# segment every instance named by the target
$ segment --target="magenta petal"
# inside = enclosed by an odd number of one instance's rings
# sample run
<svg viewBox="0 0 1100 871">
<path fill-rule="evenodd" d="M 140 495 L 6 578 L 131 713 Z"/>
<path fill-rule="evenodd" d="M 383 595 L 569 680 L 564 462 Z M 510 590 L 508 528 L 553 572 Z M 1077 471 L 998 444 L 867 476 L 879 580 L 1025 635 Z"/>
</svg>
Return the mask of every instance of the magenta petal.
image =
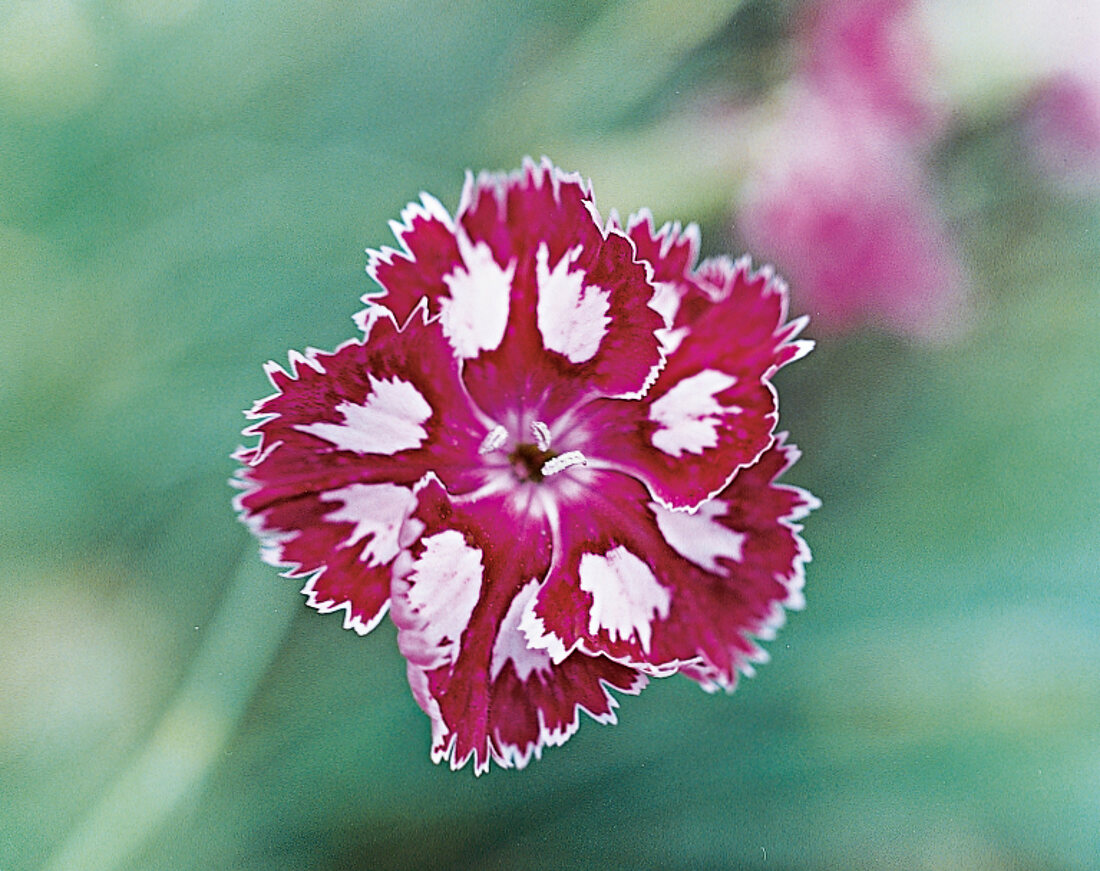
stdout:
<svg viewBox="0 0 1100 871">
<path fill-rule="evenodd" d="M 680 295 L 671 324 L 667 365 L 642 401 L 595 400 L 575 416 L 578 448 L 591 460 L 639 477 L 661 503 L 673 508 L 693 508 L 728 485 L 738 470 L 752 464 L 770 444 L 778 415 L 775 394 L 769 379 L 778 368 L 810 351 L 812 343 L 794 340 L 804 322 L 787 322 L 786 286 L 766 269 L 752 274 L 746 261 L 709 260 L 677 283 Z M 683 256 L 686 242 L 665 246 Z M 659 268 L 667 274 L 668 263 L 659 262 Z"/>
<path fill-rule="evenodd" d="M 811 557 L 809 549 L 801 537 L 799 521 L 821 504 L 813 495 L 800 488 L 775 482 L 800 456 L 796 447 L 786 444 L 784 432 L 755 465 L 741 472 L 714 501 L 723 512 L 713 520 L 716 525 L 743 535 L 739 560 L 727 565 L 729 573 L 719 581 L 698 587 L 678 615 L 685 627 L 692 626 L 708 643 L 700 646 L 701 662 L 683 672 L 702 683 L 705 689 L 734 689 L 738 672 L 753 675 L 752 663 L 767 661 L 767 654 L 751 639 L 772 640 L 785 621 L 785 611 L 804 608 L 804 567 Z M 741 629 L 736 636 L 718 614 Z"/>
<path fill-rule="evenodd" d="M 499 268 L 511 270 L 512 286 L 506 330 L 501 344 L 470 360 L 464 376 L 469 390 L 483 410 L 500 420 L 516 413 L 517 402 L 534 418 L 546 420 L 593 396 L 633 396 L 642 393 L 662 361 L 656 333 L 662 326 L 661 318 L 648 304 L 655 293 L 644 264 L 637 261 L 633 244 L 622 231 L 601 225 L 589 187 L 573 174 L 567 174 L 545 161 L 539 167 L 528 161 L 520 174 L 508 176 L 483 175 L 467 184 L 457 219 L 474 245 L 488 245 Z"/>
<path fill-rule="evenodd" d="M 555 560 L 546 581 L 522 625 L 532 645 L 545 648 L 556 662 L 580 650 L 593 654 L 601 653 L 652 674 L 668 674 L 681 664 L 680 660 L 654 648 L 654 628 L 669 617 L 677 582 L 677 572 L 690 566 L 667 546 L 657 527 L 645 488 L 633 478 L 612 472 L 586 470 L 573 475 L 585 484 L 573 503 L 563 501 L 554 520 Z M 691 650 L 683 661 L 695 660 L 696 654 Z"/>
<path fill-rule="evenodd" d="M 521 171 L 510 174 L 481 173 L 477 178 L 467 177 L 458 212 L 458 221 L 473 240 L 487 243 L 499 263 L 522 262 L 533 266 L 539 248 L 546 245 L 551 263 L 556 263 L 569 251 L 578 246 L 590 251 L 598 249 L 605 236 L 598 218 L 590 185 L 584 182 L 579 174 L 564 172 L 545 159 L 538 165 L 527 159 Z"/>
<path fill-rule="evenodd" d="M 364 343 L 347 342 L 331 354 L 311 350 L 307 356 L 293 355 L 290 374 L 271 363 L 267 371 L 278 392 L 258 403 L 248 416 L 261 421 L 244 432 L 261 437 L 259 445 L 239 455 L 247 464 L 240 475 L 252 491 L 241 499 L 243 508 L 253 513 L 283 498 L 360 483 L 390 482 L 409 486 L 434 471 L 453 492 L 463 492 L 484 483 L 478 449 L 488 430 L 465 394 L 451 348 L 437 326 L 417 315 L 400 331 L 387 309 L 375 306 Z"/>
<path fill-rule="evenodd" d="M 671 511 L 651 501 L 637 481 L 614 473 L 593 472 L 586 511 L 562 511 L 559 534 L 561 545 L 555 564 L 524 625 L 532 644 L 546 648 L 556 660 L 578 649 L 592 654 L 601 653 L 654 675 L 680 670 L 711 687 L 733 688 L 738 671 L 747 672 L 763 655 L 753 638 L 770 638 L 782 621 L 783 609 L 802 607 L 803 565 L 810 557 L 794 523 L 818 503 L 802 489 L 776 484 L 774 479 L 797 458 L 797 450 L 778 441 L 752 466 L 742 471 L 723 492 L 693 514 Z"/>
<path fill-rule="evenodd" d="M 345 611 L 344 627 L 366 635 L 384 615 L 389 604 L 391 563 L 399 551 L 398 540 L 401 528 L 416 502 L 411 490 L 390 484 L 351 484 L 345 487 L 281 500 L 249 519 L 251 527 L 264 543 L 264 561 L 287 568 L 286 576 L 309 578 L 302 590 L 309 605 L 322 613 Z"/>
<path fill-rule="evenodd" d="M 382 614 L 388 595 L 389 565 L 397 553 L 401 527 L 416 503 L 410 487 L 432 471 L 458 492 L 480 486 L 486 472 L 475 460 L 488 428 L 477 420 L 459 380 L 457 364 L 438 328 L 415 316 L 402 332 L 385 309 L 376 307 L 366 343 L 348 342 L 331 354 L 320 352 L 291 356 L 290 373 L 272 364 L 267 371 L 278 392 L 257 404 L 248 416 L 259 421 L 244 432 L 260 436 L 257 446 L 239 449 L 237 457 L 244 465 L 238 475 L 237 508 L 264 542 L 268 561 L 289 567 L 293 576 L 314 575 L 305 588 L 311 604 L 323 611 L 347 607 L 347 626 L 366 632 Z"/>
<path fill-rule="evenodd" d="M 438 314 L 438 298 L 448 293 L 446 278 L 454 273 L 462 263 L 452 219 L 440 203 L 430 195 L 422 194 L 421 203 L 412 203 L 403 211 L 401 222 L 390 223 L 401 250 L 385 247 L 378 251 L 369 251 L 368 273 L 383 287 L 383 304 L 394 312 L 399 322 L 405 322 L 422 298 L 428 299 L 430 314 Z M 377 295 L 368 294 L 362 299 L 369 304 L 380 299 Z"/>
<path fill-rule="evenodd" d="M 530 648 L 519 622 L 538 588 L 550 559 L 550 541 L 545 519 L 535 505 L 522 498 L 502 497 L 455 505 L 439 485 L 430 481 L 421 492 L 414 522 L 424 525 L 419 539 L 395 567 L 392 616 L 398 628 L 398 643 L 409 664 L 409 678 L 415 697 L 433 722 L 433 759 L 460 769 L 472 757 L 476 774 L 487 770 L 491 759 L 504 767 L 522 767 L 545 746 L 562 744 L 579 726 L 578 710 L 584 710 L 599 722 L 613 722 L 615 703 L 608 688 L 636 694 L 644 685 L 644 675 L 609 660 L 576 654 L 555 665 L 545 651 Z"/>
<path fill-rule="evenodd" d="M 1057 182 L 1068 187 L 1095 191 L 1100 189 L 1100 83 L 1079 75 L 1063 72 L 1038 83 L 1026 97 L 1021 118 L 1023 139 L 1029 157 L 1041 171 Z"/>
<path fill-rule="evenodd" d="M 667 224 L 658 230 L 654 230 L 652 214 L 647 210 L 643 210 L 629 219 L 627 226 L 627 233 L 635 245 L 638 257 L 653 266 L 653 281 L 684 285 L 690 282 L 697 260 L 700 241 L 697 227 L 693 224 L 684 229 L 678 224 Z"/>
</svg>

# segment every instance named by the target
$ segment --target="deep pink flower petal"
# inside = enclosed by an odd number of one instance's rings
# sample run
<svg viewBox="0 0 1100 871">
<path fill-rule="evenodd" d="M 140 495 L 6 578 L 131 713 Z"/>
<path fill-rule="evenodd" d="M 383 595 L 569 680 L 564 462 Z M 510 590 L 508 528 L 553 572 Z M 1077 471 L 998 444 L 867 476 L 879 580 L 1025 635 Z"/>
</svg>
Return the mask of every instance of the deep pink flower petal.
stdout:
<svg viewBox="0 0 1100 871">
<path fill-rule="evenodd" d="M 786 443 L 786 433 L 780 433 L 774 446 L 753 466 L 743 471 L 715 500 L 726 512 L 717 520 L 724 528 L 744 533 L 740 559 L 731 569 L 729 577 L 693 596 L 697 626 L 712 625 L 703 635 L 718 640 L 729 631 L 715 615 L 722 612 L 743 614 L 746 625 L 745 633 L 760 641 L 770 641 L 785 622 L 785 611 L 804 608 L 804 565 L 811 560 L 810 550 L 801 536 L 801 519 L 820 506 L 819 500 L 804 489 L 776 481 L 801 455 L 795 446 Z M 738 672 L 753 675 L 752 663 L 768 661 L 766 652 L 751 642 L 746 646 L 731 638 L 727 647 L 709 645 L 698 664 L 683 672 L 710 690 L 735 688 Z M 782 597 L 766 603 L 762 591 L 777 580 L 783 587 Z M 690 622 L 689 609 L 685 609 L 685 622 Z"/>
<path fill-rule="evenodd" d="M 465 273 L 466 265 L 459 250 L 453 219 L 433 196 L 422 194 L 420 202 L 408 205 L 402 213 L 401 222 L 391 222 L 391 228 L 399 244 L 399 249 L 385 247 L 378 251 L 369 251 L 368 272 L 385 291 L 383 295 L 369 294 L 362 299 L 370 304 L 379 300 L 395 313 L 399 322 L 404 322 L 422 298 L 428 300 L 430 314 L 438 314 L 440 297 L 449 294 L 448 282 Z"/>
<path fill-rule="evenodd" d="M 365 343 L 348 342 L 331 354 L 316 351 L 292 356 L 289 373 L 271 363 L 267 372 L 278 392 L 256 404 L 248 416 L 259 421 L 245 432 L 259 437 L 259 443 L 236 453 L 243 466 L 239 474 L 237 508 L 264 542 L 267 560 L 290 568 L 293 576 L 315 575 L 306 588 L 311 604 L 325 612 L 347 605 L 349 625 L 366 632 L 380 616 L 388 594 L 389 566 L 399 549 L 398 539 L 403 522 L 416 504 L 410 488 L 432 471 L 458 493 L 479 487 L 487 474 L 477 452 L 489 429 L 477 417 L 464 392 L 450 346 L 435 325 L 427 324 L 418 312 L 402 331 L 386 310 L 376 306 Z"/>
<path fill-rule="evenodd" d="M 415 697 L 433 722 L 433 759 L 460 768 L 472 758 L 476 774 L 487 770 L 491 758 L 504 767 L 522 767 L 545 746 L 561 744 L 578 729 L 580 709 L 601 722 L 613 722 L 616 703 L 607 688 L 637 694 L 646 682 L 643 674 L 610 660 L 576 653 L 554 664 L 545 650 L 530 649 L 519 625 L 523 613 L 537 591 L 550 560 L 550 535 L 534 490 L 455 505 L 434 480 L 419 493 L 420 504 L 412 522 L 422 527 L 418 541 L 395 567 L 392 616 L 398 628 L 398 643 L 409 664 L 409 678 Z"/>
<path fill-rule="evenodd" d="M 668 363 L 642 401 L 597 400 L 576 414 L 577 446 L 591 461 L 638 476 L 661 503 L 674 508 L 693 508 L 726 486 L 739 469 L 752 464 L 770 444 L 777 419 L 777 402 L 769 379 L 779 367 L 809 352 L 812 342 L 794 340 L 805 321 L 787 322 L 787 287 L 768 270 L 751 273 L 748 262 L 719 259 L 703 262 L 696 271 L 693 261 L 677 279 L 670 272 L 667 261 L 657 260 L 658 270 L 676 290 L 675 310 L 665 339 Z M 674 236 L 667 248 L 681 262 L 685 243 L 677 244 Z"/>
<path fill-rule="evenodd" d="M 588 184 L 545 161 L 538 167 L 529 161 L 518 175 L 468 178 L 457 220 L 474 246 L 487 246 L 493 257 L 485 272 L 504 270 L 511 276 L 511 292 L 507 304 L 508 322 L 498 343 L 479 342 L 481 354 L 470 354 L 464 381 L 481 408 L 499 421 L 515 414 L 519 405 L 535 419 L 554 418 L 565 409 L 594 396 L 632 396 L 642 393 L 662 361 L 655 331 L 662 326 L 661 318 L 648 304 L 655 292 L 644 265 L 636 260 L 634 246 L 621 230 L 601 225 Z"/>
<path fill-rule="evenodd" d="M 532 644 L 544 647 L 557 660 L 578 650 L 605 655 L 656 675 L 679 669 L 709 686 L 734 687 L 738 671 L 745 672 L 763 655 L 753 638 L 769 638 L 782 620 L 783 608 L 802 607 L 803 564 L 810 558 L 795 522 L 818 504 L 807 492 L 774 481 L 797 457 L 797 451 L 779 440 L 751 467 L 742 471 L 723 492 L 693 514 L 671 511 L 653 502 L 636 480 L 614 473 L 590 471 L 586 510 L 561 510 L 553 569 L 522 624 Z"/>
<path fill-rule="evenodd" d="M 411 489 L 390 484 L 350 484 L 345 487 L 278 500 L 261 513 L 248 516 L 251 529 L 264 542 L 263 559 L 274 566 L 287 568 L 286 577 L 307 578 L 301 592 L 307 596 L 307 604 L 322 613 L 344 611 L 344 627 L 364 636 L 377 625 L 388 609 L 392 560 L 399 551 L 399 533 L 406 517 L 416 505 Z"/>
<path fill-rule="evenodd" d="M 257 403 L 248 416 L 261 421 L 246 430 L 246 435 L 260 435 L 260 444 L 241 455 L 249 465 L 241 472 L 246 481 L 262 485 L 242 500 L 253 512 L 285 496 L 342 486 L 349 481 L 412 484 L 434 471 L 453 492 L 464 492 L 483 484 L 479 448 L 488 430 L 463 388 L 456 359 L 437 324 L 427 323 L 418 311 L 402 329 L 384 307 L 374 306 L 364 342 L 347 342 L 331 354 L 312 350 L 305 356 L 292 354 L 290 373 L 271 363 L 266 369 L 278 392 Z"/>
<path fill-rule="evenodd" d="M 628 219 L 626 231 L 635 245 L 638 257 L 651 265 L 653 270 L 653 281 L 660 283 L 665 282 L 680 286 L 685 290 L 690 283 L 697 263 L 700 241 L 697 227 L 693 224 L 684 229 L 678 224 L 666 224 L 658 230 L 654 225 L 652 214 L 647 210 L 643 210 Z"/>
</svg>

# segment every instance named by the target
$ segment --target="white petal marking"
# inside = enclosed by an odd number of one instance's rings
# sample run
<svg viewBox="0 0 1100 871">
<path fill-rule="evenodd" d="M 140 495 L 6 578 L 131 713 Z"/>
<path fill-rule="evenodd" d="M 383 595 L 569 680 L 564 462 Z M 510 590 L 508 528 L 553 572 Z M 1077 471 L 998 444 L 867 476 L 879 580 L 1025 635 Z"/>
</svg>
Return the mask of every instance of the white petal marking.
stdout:
<svg viewBox="0 0 1100 871">
<path fill-rule="evenodd" d="M 540 584 L 538 580 L 533 579 L 524 586 L 513 600 L 498 630 L 498 634 L 493 646 L 490 671 L 492 681 L 496 680 L 507 661 L 511 660 L 521 681 L 526 681 L 534 671 L 545 673 L 551 671 L 552 661 L 546 650 L 532 648 L 528 646 L 526 636 L 521 627 L 521 618 L 536 594 Z"/>
<path fill-rule="evenodd" d="M 727 504 L 716 499 L 703 503 L 695 513 L 669 510 L 655 503 L 650 503 L 660 530 L 668 544 L 687 560 L 707 571 L 724 576 L 730 575 L 728 569 L 717 562 L 719 556 L 738 562 L 742 561 L 742 549 L 746 536 L 714 521 L 718 518 L 725 516 L 728 508 Z"/>
<path fill-rule="evenodd" d="M 669 356 L 676 351 L 690 332 L 689 327 L 681 327 L 676 329 L 666 328 L 661 328 L 655 331 L 663 353 L 667 356 Z"/>
<path fill-rule="evenodd" d="M 440 298 L 441 327 L 458 356 L 469 359 L 477 356 L 484 350 L 493 350 L 501 344 L 507 324 L 510 298 L 515 267 L 514 261 L 505 270 L 499 266 L 486 242 L 471 244 L 463 232 L 455 234 L 466 268 L 459 267 L 443 279 L 450 292 L 450 297 Z"/>
<path fill-rule="evenodd" d="M 391 484 L 367 484 L 355 483 L 340 489 L 319 494 L 322 501 L 342 502 L 344 506 L 324 516 L 329 522 L 353 522 L 355 526 L 350 537 L 343 543 L 343 547 L 350 547 L 371 535 L 359 559 L 372 567 L 388 564 L 401 550 L 398 539 L 403 523 L 416 505 L 416 498 L 409 489 Z"/>
<path fill-rule="evenodd" d="M 665 327 L 671 329 L 675 321 L 675 317 L 679 309 L 681 299 L 675 285 L 669 282 L 654 282 L 655 293 L 647 305 L 660 314 L 665 323 Z"/>
<path fill-rule="evenodd" d="M 432 416 L 432 408 L 415 386 L 396 377 L 386 380 L 377 379 L 372 375 L 368 375 L 371 391 L 362 404 L 345 401 L 338 404 L 335 410 L 344 417 L 346 423 L 338 424 L 325 422 L 297 425 L 296 429 L 325 439 L 340 449 L 363 453 L 392 455 L 402 450 L 420 447 L 428 435 L 422 424 Z"/>
<path fill-rule="evenodd" d="M 461 637 L 468 624 L 480 595 L 483 578 L 482 553 L 480 549 L 469 547 L 461 533 L 455 530 L 448 530 L 423 539 L 424 551 L 412 565 L 408 576 L 407 603 L 402 603 L 402 622 L 412 625 L 403 626 L 398 639 L 402 653 L 419 667 L 429 670 L 452 663 L 457 656 Z"/>
<path fill-rule="evenodd" d="M 550 271 L 548 262 L 549 256 L 547 244 L 543 243 L 537 251 L 536 272 L 538 289 L 537 324 L 546 348 L 562 354 L 574 363 L 582 363 L 595 356 L 612 320 L 607 316 L 610 306 L 608 293 L 597 287 L 585 284 L 585 273 L 581 270 L 569 270 L 581 252 L 579 247 L 567 252 Z"/>
<path fill-rule="evenodd" d="M 621 638 L 625 639 L 636 633 L 643 650 L 648 652 L 651 636 L 651 621 L 655 616 L 662 619 L 668 616 L 671 598 L 670 591 L 659 583 L 648 565 L 620 544 L 602 556 L 588 552 L 582 555 L 579 566 L 580 587 L 593 596 L 588 632 L 594 634 L 601 629 L 607 630 L 612 641 Z"/>
<path fill-rule="evenodd" d="M 650 419 L 661 426 L 652 436 L 652 444 L 666 454 L 679 457 L 686 451 L 698 454 L 718 444 L 717 430 L 723 415 L 741 412 L 738 406 L 725 407 L 716 402 L 715 395 L 736 384 L 736 377 L 718 371 L 707 369 L 680 381 L 662 397 L 654 401 L 650 409 Z"/>
</svg>

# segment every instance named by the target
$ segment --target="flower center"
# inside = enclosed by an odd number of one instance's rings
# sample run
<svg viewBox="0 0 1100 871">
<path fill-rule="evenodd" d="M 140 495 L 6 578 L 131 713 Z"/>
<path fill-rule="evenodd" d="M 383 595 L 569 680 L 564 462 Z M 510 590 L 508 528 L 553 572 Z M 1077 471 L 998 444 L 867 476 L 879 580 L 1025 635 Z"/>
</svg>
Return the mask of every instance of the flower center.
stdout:
<svg viewBox="0 0 1100 871">
<path fill-rule="evenodd" d="M 584 465 L 588 463 L 583 453 L 573 450 L 559 453 L 550 449 L 551 434 L 546 424 L 536 420 L 531 427 L 535 442 L 517 441 L 516 445 L 508 455 L 507 459 L 517 479 L 523 482 L 540 483 L 545 479 L 575 465 Z M 479 449 L 479 454 L 491 454 L 505 447 L 509 441 L 509 433 L 504 427 L 498 425 L 487 435 Z"/>
<path fill-rule="evenodd" d="M 557 455 L 550 451 L 542 449 L 537 445 L 529 443 L 521 443 L 509 454 L 509 459 L 518 477 L 522 480 L 538 483 L 542 481 L 546 474 L 544 469 Z"/>
</svg>

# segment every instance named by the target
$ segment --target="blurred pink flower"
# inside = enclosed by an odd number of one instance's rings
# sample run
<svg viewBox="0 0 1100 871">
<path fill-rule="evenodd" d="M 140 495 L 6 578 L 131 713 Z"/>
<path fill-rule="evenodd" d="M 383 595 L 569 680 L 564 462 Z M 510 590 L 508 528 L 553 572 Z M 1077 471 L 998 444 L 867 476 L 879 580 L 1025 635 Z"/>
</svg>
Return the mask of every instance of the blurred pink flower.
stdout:
<svg viewBox="0 0 1100 871">
<path fill-rule="evenodd" d="M 1033 89 L 1026 101 L 1022 119 L 1024 140 L 1034 163 L 1051 178 L 1069 187 L 1092 189 L 1100 188 L 1100 86 L 1074 74 L 1066 72 L 1052 76 Z"/>
<path fill-rule="evenodd" d="M 967 281 L 925 164 L 927 152 L 947 120 L 944 105 L 936 96 L 930 50 L 916 17 L 913 0 L 822 0 L 809 7 L 796 30 L 798 61 L 791 84 L 759 140 L 764 143 L 748 170 L 735 226 L 747 244 L 772 259 L 790 279 L 799 304 L 810 310 L 820 331 L 840 332 L 869 324 L 914 338 L 943 340 L 961 331 L 966 323 Z"/>
<path fill-rule="evenodd" d="M 799 61 L 796 77 L 811 90 L 840 105 L 858 105 L 908 138 L 925 138 L 939 132 L 945 119 L 944 106 L 935 95 L 930 48 L 914 18 L 915 4 L 912 0 L 823 0 L 807 8 L 796 36 L 799 46 Z"/>
<path fill-rule="evenodd" d="M 932 182 L 916 151 L 864 107 L 844 103 L 806 89 L 792 94 L 767 141 L 770 149 L 751 171 L 744 187 L 735 227 L 747 245 L 773 260 L 789 277 L 800 305 L 812 314 L 817 330 L 839 332 L 869 324 L 918 339 L 945 340 L 965 329 L 968 293 L 965 274 L 945 220 L 937 206 Z"/>
</svg>

